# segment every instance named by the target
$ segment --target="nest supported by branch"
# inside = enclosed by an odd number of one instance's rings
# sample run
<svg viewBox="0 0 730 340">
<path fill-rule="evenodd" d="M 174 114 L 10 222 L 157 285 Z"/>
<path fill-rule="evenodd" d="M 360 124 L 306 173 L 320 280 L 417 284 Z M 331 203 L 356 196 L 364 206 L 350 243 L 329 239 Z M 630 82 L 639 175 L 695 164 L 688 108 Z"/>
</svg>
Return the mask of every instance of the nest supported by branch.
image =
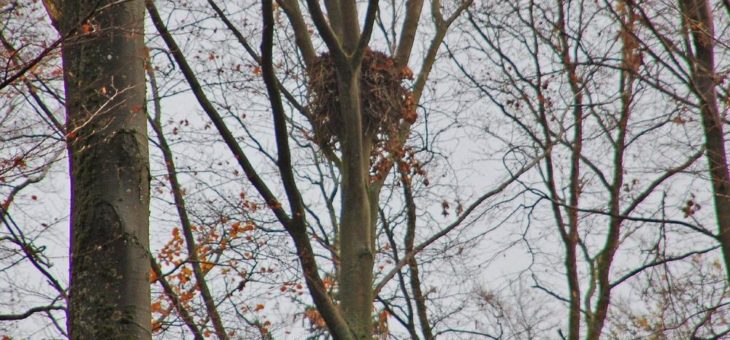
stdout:
<svg viewBox="0 0 730 340">
<path fill-rule="evenodd" d="M 396 134 L 401 120 L 412 124 L 417 117 L 411 91 L 403 85 L 405 79 L 413 79 L 413 74 L 407 66 L 397 65 L 394 59 L 381 52 L 366 49 L 361 66 L 361 81 L 360 85 L 361 99 L 363 136 L 372 140 L 375 147 L 381 147 Z M 309 96 L 309 104 L 314 135 L 312 140 L 321 147 L 333 147 L 340 141 L 344 132 L 344 122 L 341 114 L 335 69 L 333 58 L 327 53 L 322 53 L 308 70 Z"/>
</svg>

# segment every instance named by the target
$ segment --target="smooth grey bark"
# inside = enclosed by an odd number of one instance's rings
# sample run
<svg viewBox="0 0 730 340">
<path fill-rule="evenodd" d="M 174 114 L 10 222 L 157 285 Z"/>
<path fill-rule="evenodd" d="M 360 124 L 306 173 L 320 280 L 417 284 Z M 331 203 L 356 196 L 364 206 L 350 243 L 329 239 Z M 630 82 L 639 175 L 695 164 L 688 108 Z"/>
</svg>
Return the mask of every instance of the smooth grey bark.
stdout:
<svg viewBox="0 0 730 340">
<path fill-rule="evenodd" d="M 694 55 L 690 56 L 692 89 L 699 100 L 701 120 L 704 130 L 706 155 L 713 188 L 715 208 L 718 226 L 718 238 L 723 252 L 727 279 L 730 283 L 730 168 L 728 164 L 723 127 L 723 117 L 719 108 L 716 87 L 721 78 L 715 71 L 714 51 L 715 39 L 712 4 L 705 0 L 682 0 L 681 5 L 682 15 L 688 22 L 691 31 L 694 48 Z"/>
<path fill-rule="evenodd" d="M 62 36 L 68 36 L 62 46 L 66 99 L 68 142 L 71 178 L 71 203 L 70 294 L 68 328 L 71 339 L 150 339 L 150 296 L 148 248 L 149 176 L 145 95 L 144 59 L 146 55 L 143 40 L 144 3 L 140 0 L 118 2 L 107 0 L 85 0 L 81 1 L 61 1 L 60 6 L 59 30 Z"/>
<path fill-rule="evenodd" d="M 374 257 L 373 241 L 374 233 L 371 227 L 368 188 L 367 156 L 369 152 L 362 140 L 360 95 L 359 88 L 359 77 L 346 77 L 338 75 L 338 88 L 340 92 L 340 108 L 346 118 L 345 131 L 346 137 L 342 142 L 342 157 L 344 165 L 342 171 L 342 199 L 340 241 L 340 297 L 343 313 L 356 339 L 368 339 L 372 337 L 372 322 L 371 318 L 373 301 L 372 288 Z"/>
<path fill-rule="evenodd" d="M 333 17 L 342 22 L 342 29 L 328 24 L 317 1 L 309 0 L 308 5 L 314 23 L 333 57 L 336 72 L 340 114 L 343 118 L 344 131 L 340 139 L 342 153 L 341 206 L 340 241 L 339 294 L 341 311 L 355 339 L 371 339 L 373 333 L 372 310 L 374 296 L 372 290 L 374 256 L 374 225 L 371 221 L 372 205 L 369 187 L 369 157 L 372 146 L 365 138 L 362 128 L 362 97 L 360 91 L 360 68 L 365 48 L 369 41 L 378 4 L 378 0 L 370 0 L 362 33 L 360 31 L 356 1 L 341 1 L 336 7 L 332 2 L 328 8 L 332 12 L 327 13 L 331 23 Z"/>
</svg>

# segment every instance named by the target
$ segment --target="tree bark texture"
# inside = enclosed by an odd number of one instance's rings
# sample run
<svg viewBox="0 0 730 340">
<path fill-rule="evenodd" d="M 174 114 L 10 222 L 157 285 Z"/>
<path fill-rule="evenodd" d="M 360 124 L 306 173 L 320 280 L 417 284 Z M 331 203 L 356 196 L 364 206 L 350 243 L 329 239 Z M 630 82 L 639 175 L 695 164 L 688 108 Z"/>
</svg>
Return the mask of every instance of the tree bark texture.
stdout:
<svg viewBox="0 0 730 340">
<path fill-rule="evenodd" d="M 150 297 L 148 248 L 149 172 L 145 106 L 144 47 L 143 37 L 144 5 L 142 0 L 134 0 L 119 2 L 107 0 L 84 0 L 80 1 L 61 1 L 60 34 L 70 37 L 63 42 L 62 52 L 66 96 L 67 124 L 71 179 L 71 219 L 69 333 L 72 339 L 150 339 Z"/>
</svg>

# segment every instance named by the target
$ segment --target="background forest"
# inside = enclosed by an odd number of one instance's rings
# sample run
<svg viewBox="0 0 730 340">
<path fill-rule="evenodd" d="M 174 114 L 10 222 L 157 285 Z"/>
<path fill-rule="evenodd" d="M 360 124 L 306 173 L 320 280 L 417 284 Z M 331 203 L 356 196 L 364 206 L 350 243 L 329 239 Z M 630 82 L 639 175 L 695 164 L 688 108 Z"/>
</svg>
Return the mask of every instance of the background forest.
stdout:
<svg viewBox="0 0 730 340">
<path fill-rule="evenodd" d="M 727 154 L 730 58 L 730 2 L 702 0 L 549 1 L 435 0 L 279 0 L 243 1 L 199 0 L 0 0 L 0 336 L 4 339 L 639 339 L 722 339 L 730 337 L 730 179 Z"/>
</svg>

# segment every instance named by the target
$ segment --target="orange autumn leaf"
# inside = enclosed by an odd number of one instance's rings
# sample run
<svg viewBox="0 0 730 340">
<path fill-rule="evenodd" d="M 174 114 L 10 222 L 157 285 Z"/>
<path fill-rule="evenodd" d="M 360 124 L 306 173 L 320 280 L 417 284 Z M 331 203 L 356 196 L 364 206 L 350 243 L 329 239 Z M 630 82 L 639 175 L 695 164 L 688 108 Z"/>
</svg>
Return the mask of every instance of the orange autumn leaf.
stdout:
<svg viewBox="0 0 730 340">
<path fill-rule="evenodd" d="M 388 322 L 389 312 L 385 310 L 382 310 L 378 315 L 378 321 L 376 329 L 377 332 L 381 334 L 387 334 L 388 332 Z"/>
<path fill-rule="evenodd" d="M 409 67 L 405 66 L 400 70 L 401 74 L 401 77 L 405 79 L 413 80 L 414 75 L 412 70 Z"/>
<path fill-rule="evenodd" d="M 83 23 L 81 29 L 82 33 L 87 34 L 93 32 L 93 30 L 94 30 L 92 25 L 88 23 Z"/>
<path fill-rule="evenodd" d="M 192 270 L 187 267 L 183 267 L 178 275 L 178 277 L 181 283 L 185 284 L 185 283 L 189 282 L 192 275 Z"/>
<path fill-rule="evenodd" d="M 157 301 L 151 304 L 151 310 L 154 314 L 154 312 L 159 312 L 162 310 L 161 301 Z"/>
<path fill-rule="evenodd" d="M 186 291 L 181 294 L 180 295 L 180 299 L 182 302 L 186 302 L 192 300 L 193 298 L 193 292 L 189 291 Z"/>
<path fill-rule="evenodd" d="M 312 328 L 317 329 L 323 329 L 326 325 L 324 320 L 321 316 L 319 312 L 314 307 L 310 307 L 306 309 L 304 313 L 304 317 L 309 320 L 310 323 Z"/>
<path fill-rule="evenodd" d="M 254 310 L 256 312 L 258 312 L 264 309 L 265 307 L 265 305 L 263 304 L 257 304 Z"/>
<path fill-rule="evenodd" d="M 159 332 L 161 330 L 161 326 L 162 326 L 161 322 L 157 321 L 158 320 L 153 320 L 152 323 L 152 332 Z"/>
<path fill-rule="evenodd" d="M 326 289 L 328 289 L 335 283 L 333 282 L 334 280 L 330 277 L 326 277 L 323 279 L 323 283 Z"/>
</svg>

